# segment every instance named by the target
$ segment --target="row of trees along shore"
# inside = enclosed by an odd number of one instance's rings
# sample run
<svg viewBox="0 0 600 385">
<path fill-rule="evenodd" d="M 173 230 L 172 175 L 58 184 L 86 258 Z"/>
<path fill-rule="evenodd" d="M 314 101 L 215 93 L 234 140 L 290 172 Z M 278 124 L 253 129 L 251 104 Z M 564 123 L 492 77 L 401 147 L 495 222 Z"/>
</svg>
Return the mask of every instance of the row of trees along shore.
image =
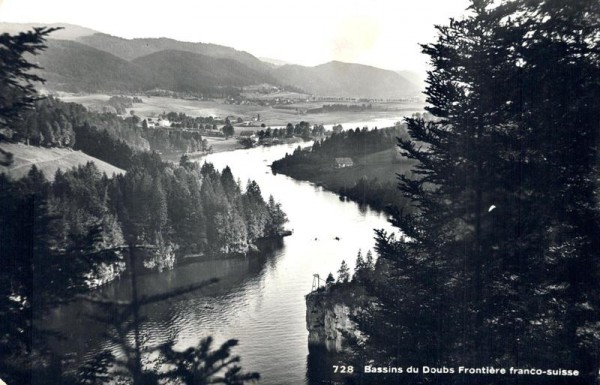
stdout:
<svg viewBox="0 0 600 385">
<path fill-rule="evenodd" d="M 378 175 L 385 174 L 380 170 L 382 160 L 363 160 L 370 156 L 381 157 L 384 162 L 389 162 L 390 158 L 399 158 L 395 161 L 403 164 L 405 169 L 410 169 L 411 162 L 407 158 L 402 159 L 397 157 L 395 148 L 396 138 L 403 137 L 408 138 L 405 125 L 399 123 L 393 127 L 383 128 L 375 127 L 371 129 L 367 127 L 344 130 L 338 129 L 329 136 L 320 140 L 316 139 L 312 146 L 305 148 L 297 147 L 294 152 L 272 163 L 272 170 L 299 179 L 322 183 L 326 187 L 338 193 L 342 196 L 362 204 L 366 204 L 377 210 L 388 211 L 399 208 L 410 211 L 412 208 L 407 199 L 398 193 L 397 184 L 392 178 L 380 179 L 370 171 L 377 171 Z M 335 165 L 335 158 L 350 157 L 359 167 L 354 167 L 344 170 L 337 169 Z M 392 171 L 395 166 L 385 164 Z M 349 175 L 342 177 L 342 173 Z"/>
<path fill-rule="evenodd" d="M 437 27 L 437 40 L 422 47 L 432 66 L 427 82 L 427 108 L 435 120 L 406 119 L 410 137 L 398 140 L 403 154 L 418 163 L 413 176 L 400 176 L 399 189 L 419 211 L 412 214 L 396 213 L 391 222 L 403 233 L 399 238 L 377 230 L 377 259 L 375 279 L 365 284 L 372 306 L 364 306 L 354 318 L 363 337 L 352 340 L 348 361 L 358 365 L 397 366 L 530 368 L 578 370 L 579 376 L 449 375 L 416 375 L 409 378 L 412 384 L 600 384 L 600 222 L 598 204 L 600 119 L 600 4 L 596 1 L 504 1 L 472 0 L 467 17 Z M 349 383 L 397 383 L 400 377 L 396 374 L 347 377 Z"/>
<path fill-rule="evenodd" d="M 292 166 L 298 163 L 327 163 L 331 160 L 337 157 L 358 157 L 389 149 L 393 146 L 396 137 L 404 136 L 406 131 L 401 125 L 393 127 L 380 129 L 376 128 L 370 129 L 367 127 L 346 130 L 332 133 L 329 137 L 314 142 L 312 147 L 303 150 L 299 148 L 293 154 L 288 154 L 282 159 L 274 162 L 275 168 L 279 167 L 283 168 Z"/>
<path fill-rule="evenodd" d="M 172 342 L 156 347 L 143 346 L 139 338 L 142 306 L 188 292 L 210 284 L 213 280 L 153 297 L 138 296 L 135 283 L 138 265 L 161 270 L 172 266 L 178 257 L 186 255 L 248 253 L 260 238 L 278 236 L 287 218 L 272 196 L 266 203 L 256 182 L 249 180 L 244 190 L 227 167 L 220 172 L 207 162 L 202 167 L 183 156 L 178 164 L 164 163 L 157 153 L 144 152 L 145 145 L 136 146 L 135 140 L 143 139 L 135 123 L 112 114 L 92 113 L 79 105 L 37 95 L 34 84 L 44 80 L 29 72 L 39 68 L 24 58 L 25 53 L 36 54 L 45 48 L 44 40 L 54 29 L 38 28 L 18 35 L 0 34 L 0 125 L 2 141 L 18 141 L 50 147 L 69 147 L 79 142 L 87 150 L 98 144 L 107 146 L 93 154 L 110 162 L 114 156 L 127 173 L 109 179 L 91 163 L 69 170 L 58 171 L 50 183 L 34 165 L 25 178 L 14 181 L 0 174 L 0 315 L 0 378 L 10 384 L 192 384 L 207 383 L 240 384 L 258 379 L 258 373 L 243 373 L 238 364 L 240 358 L 229 354 L 238 341 L 229 340 L 214 351 L 210 337 L 184 352 L 174 350 Z M 110 338 L 124 353 L 120 358 L 107 351 L 100 354 L 75 373 L 64 374 L 59 360 L 48 348 L 49 332 L 44 330 L 42 320 L 49 310 L 81 296 L 97 305 L 105 307 Z M 122 274 L 127 264 L 133 290 L 131 301 L 118 301 L 96 296 L 91 287 Z M 3 166 L 12 164 L 11 154 L 1 149 Z M 154 357 L 153 366 L 144 364 L 149 357 Z"/>
</svg>

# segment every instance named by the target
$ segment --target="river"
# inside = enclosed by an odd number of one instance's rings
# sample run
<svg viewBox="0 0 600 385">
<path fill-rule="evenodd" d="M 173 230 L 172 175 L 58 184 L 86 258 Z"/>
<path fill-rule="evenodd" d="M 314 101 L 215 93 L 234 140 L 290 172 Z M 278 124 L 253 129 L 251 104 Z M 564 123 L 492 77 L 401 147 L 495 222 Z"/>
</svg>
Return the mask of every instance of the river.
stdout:
<svg viewBox="0 0 600 385">
<path fill-rule="evenodd" d="M 288 228 L 294 231 L 293 235 L 285 238 L 271 250 L 254 257 L 202 262 L 179 266 L 170 271 L 144 275 L 139 278 L 141 295 L 167 291 L 212 277 L 220 278 L 219 283 L 207 289 L 148 306 L 143 310 L 147 318 L 143 327 L 143 334 L 149 344 L 163 341 L 167 336 L 175 338 L 180 349 L 197 343 L 201 337 L 212 335 L 218 344 L 232 337 L 240 341 L 234 352 L 242 357 L 241 365 L 245 371 L 258 371 L 261 375 L 261 384 L 306 384 L 308 351 L 304 296 L 311 290 L 313 274 L 319 274 L 324 278 L 330 272 L 336 272 L 342 260 L 346 260 L 352 270 L 359 248 L 365 253 L 374 246 L 374 228 L 391 229 L 384 215 L 353 203 L 341 201 L 338 196 L 308 182 L 297 181 L 284 175 L 273 175 L 269 166 L 275 160 L 294 150 L 296 144 L 257 148 L 212 154 L 201 160 L 211 162 L 219 169 L 230 166 L 235 178 L 239 178 L 244 186 L 249 178 L 257 181 L 265 198 L 272 194 L 281 204 L 289 219 Z M 83 315 L 97 311 L 91 304 L 80 303 L 55 310 L 47 322 L 49 326 L 57 326 L 62 330 L 68 330 L 68 338 L 58 343 L 57 349 L 62 353 L 72 353 L 79 360 L 112 345 L 101 337 L 101 330 L 106 326 L 86 320 Z M 114 298 L 127 298 L 129 294 L 129 281 L 123 278 L 102 288 L 103 293 Z"/>
</svg>

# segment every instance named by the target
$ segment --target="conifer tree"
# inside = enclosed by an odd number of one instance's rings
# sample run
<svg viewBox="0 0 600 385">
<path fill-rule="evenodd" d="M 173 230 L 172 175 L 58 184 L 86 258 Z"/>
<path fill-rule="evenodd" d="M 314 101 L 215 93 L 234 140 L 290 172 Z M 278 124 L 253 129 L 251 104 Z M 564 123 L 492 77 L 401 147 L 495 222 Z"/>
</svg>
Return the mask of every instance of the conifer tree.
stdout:
<svg viewBox="0 0 600 385">
<path fill-rule="evenodd" d="M 330 272 L 327 277 L 326 280 L 326 285 L 328 286 L 334 283 L 335 283 L 335 279 L 332 273 Z"/>
<path fill-rule="evenodd" d="M 428 74 L 427 111 L 434 117 L 426 121 L 417 116 L 406 120 L 411 138 L 398 140 L 402 153 L 418 162 L 413 177 L 400 176 L 400 189 L 418 209 L 415 215 L 396 214 L 391 222 L 405 234 L 398 239 L 378 231 L 378 281 L 370 289 L 379 304 L 358 321 L 368 340 L 365 356 L 376 357 L 392 365 L 419 361 L 424 364 L 515 365 L 543 366 L 550 362 L 579 368 L 585 375 L 574 381 L 588 384 L 597 373 L 599 352 L 597 342 L 600 309 L 597 282 L 600 278 L 598 257 L 600 225 L 597 201 L 598 182 L 597 161 L 599 94 L 597 81 L 599 73 L 598 46 L 598 5 L 589 1 L 549 2 L 473 0 L 467 17 L 439 27 L 437 41 L 422 47 L 434 69 Z"/>
<path fill-rule="evenodd" d="M 359 250 L 357 256 L 356 261 L 353 278 L 353 280 L 358 281 L 363 281 L 367 266 L 362 256 L 362 253 L 360 249 Z"/>
<path fill-rule="evenodd" d="M 343 260 L 338 271 L 338 282 L 345 283 L 349 282 L 350 278 L 350 276 L 349 272 L 350 272 L 349 268 L 346 263 L 345 260 Z"/>
<path fill-rule="evenodd" d="M 368 270 L 373 270 L 374 268 L 374 262 L 373 255 L 371 250 L 368 250 L 366 256 L 365 265 Z"/>
<path fill-rule="evenodd" d="M 26 109 L 32 108 L 35 101 L 41 99 L 35 89 L 35 84 L 45 80 L 32 72 L 40 67 L 26 59 L 25 54 L 31 54 L 36 55 L 46 48 L 45 40 L 50 33 L 57 30 L 56 28 L 35 28 L 34 30 L 14 35 L 6 33 L 0 34 L 0 127 L 7 127 L 12 128 L 22 115 Z"/>
<path fill-rule="evenodd" d="M 17 35 L 13 35 L 6 33 L 0 34 L 0 128 L 8 128 L 13 129 L 20 123 L 25 111 L 32 108 L 35 101 L 41 99 L 35 89 L 35 84 L 45 80 L 31 71 L 39 69 L 39 66 L 27 60 L 25 54 L 37 55 L 46 48 L 45 40 L 49 34 L 56 30 L 56 28 L 36 28 L 32 31 L 24 32 Z M 9 166 L 13 160 L 13 154 L 0 148 L 0 165 Z M 4 135 L 0 135 L 0 142 L 6 139 Z"/>
</svg>

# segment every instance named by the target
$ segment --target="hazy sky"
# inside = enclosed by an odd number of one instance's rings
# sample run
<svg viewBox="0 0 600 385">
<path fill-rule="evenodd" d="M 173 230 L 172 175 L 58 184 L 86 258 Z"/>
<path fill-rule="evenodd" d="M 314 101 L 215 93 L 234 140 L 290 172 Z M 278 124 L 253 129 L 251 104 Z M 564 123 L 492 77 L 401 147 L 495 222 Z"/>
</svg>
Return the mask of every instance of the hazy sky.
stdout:
<svg viewBox="0 0 600 385">
<path fill-rule="evenodd" d="M 460 17 L 468 5 L 468 0 L 298 0 L 294 1 L 258 0 L 251 1 L 233 0 L 206 1 L 176 0 L 161 1 L 119 0 L 0 0 L 0 21 L 15 22 L 62 22 L 75 24 L 122 37 L 168 37 L 180 40 L 220 44 L 247 51 L 258 57 L 268 57 L 305 65 L 316 65 L 332 60 L 361 63 L 395 70 L 404 69 L 417 70 L 423 67 L 426 57 L 421 54 L 417 43 L 430 42 L 435 35 L 433 24 L 446 24 L 449 17 Z"/>
</svg>

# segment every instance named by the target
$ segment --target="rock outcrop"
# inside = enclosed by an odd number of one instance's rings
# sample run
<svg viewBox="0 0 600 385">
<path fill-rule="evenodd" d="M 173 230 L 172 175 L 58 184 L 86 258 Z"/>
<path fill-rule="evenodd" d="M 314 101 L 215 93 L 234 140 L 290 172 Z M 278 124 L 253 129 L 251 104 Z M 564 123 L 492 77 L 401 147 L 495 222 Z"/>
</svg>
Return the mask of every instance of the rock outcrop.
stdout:
<svg viewBox="0 0 600 385">
<path fill-rule="evenodd" d="M 350 306 L 342 301 L 338 295 L 333 295 L 331 290 L 320 289 L 305 296 L 306 300 L 306 315 L 307 329 L 309 333 L 308 341 L 309 347 L 325 347 L 328 352 L 341 352 L 344 348 L 344 344 L 345 340 L 342 331 L 356 333 L 356 328 L 350 317 L 352 310 Z"/>
</svg>

